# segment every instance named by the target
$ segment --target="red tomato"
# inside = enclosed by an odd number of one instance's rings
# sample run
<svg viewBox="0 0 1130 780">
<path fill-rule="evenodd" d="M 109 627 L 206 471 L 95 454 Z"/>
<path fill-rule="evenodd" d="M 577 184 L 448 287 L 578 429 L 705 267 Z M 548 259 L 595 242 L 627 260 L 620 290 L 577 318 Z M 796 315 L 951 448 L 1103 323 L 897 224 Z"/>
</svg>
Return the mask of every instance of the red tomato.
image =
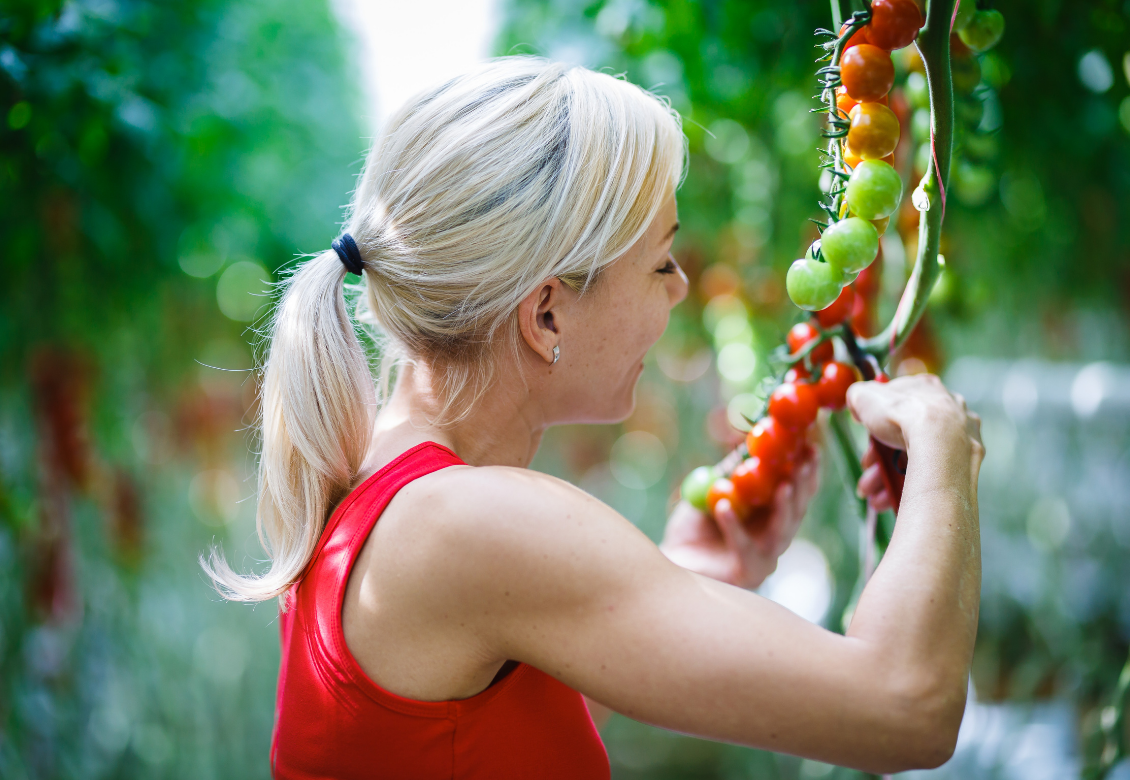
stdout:
<svg viewBox="0 0 1130 780">
<path fill-rule="evenodd" d="M 777 477 L 776 470 L 756 457 L 751 457 L 746 460 L 735 469 L 730 478 L 739 497 L 750 507 L 756 507 L 767 506 L 772 502 L 777 485 Z"/>
<path fill-rule="evenodd" d="M 841 79 L 848 95 L 857 101 L 877 101 L 889 92 L 894 82 L 894 67 L 889 53 L 871 44 L 861 44 L 846 50 L 841 59 Z"/>
<path fill-rule="evenodd" d="M 890 379 L 888 375 L 884 372 L 880 371 L 876 376 L 875 381 L 879 383 L 889 383 Z"/>
<path fill-rule="evenodd" d="M 829 329 L 840 325 L 852 315 L 855 303 L 855 293 L 852 285 L 846 285 L 837 298 L 830 306 L 813 314 L 822 329 Z"/>
<path fill-rule="evenodd" d="M 802 363 L 798 363 L 788 370 L 785 374 L 783 380 L 785 382 L 796 382 L 805 380 L 810 378 L 811 375 Z"/>
<path fill-rule="evenodd" d="M 729 500 L 732 508 L 741 519 L 749 514 L 749 508 L 744 502 L 738 493 L 733 482 L 726 478 L 719 478 L 710 487 L 707 494 L 707 506 L 710 513 L 714 514 L 716 505 L 720 500 L 725 499 Z"/>
<path fill-rule="evenodd" d="M 846 393 L 851 384 L 859 380 L 853 367 L 847 364 L 839 362 L 830 362 L 824 366 L 822 375 L 816 386 L 821 406 L 837 410 L 844 408 L 846 401 Z"/>
<path fill-rule="evenodd" d="M 912 0 L 874 0 L 871 7 L 872 17 L 868 27 L 868 42 L 888 51 L 904 48 L 914 42 L 924 22 L 921 12 Z"/>
<path fill-rule="evenodd" d="M 770 396 L 768 408 L 770 415 L 787 428 L 802 432 L 816 420 L 820 404 L 815 385 L 808 383 L 786 383 L 779 386 Z"/>
<path fill-rule="evenodd" d="M 785 464 L 796 447 L 796 435 L 772 417 L 765 417 L 758 421 L 747 435 L 746 444 L 750 455 L 775 468 L 780 468 Z"/>
<path fill-rule="evenodd" d="M 787 337 L 787 344 L 791 354 L 795 354 L 812 340 L 819 338 L 820 333 L 810 322 L 802 322 L 793 326 L 790 330 Z M 834 348 L 831 342 L 826 341 L 811 352 L 810 356 L 813 363 L 822 363 L 832 359 L 834 355 Z"/>
<path fill-rule="evenodd" d="M 850 128 L 847 138 L 847 144 L 852 153 L 864 159 L 881 159 L 893 153 L 900 138 L 900 125 L 897 117 L 890 108 L 878 102 L 860 102 L 852 110 L 850 116 Z"/>
<path fill-rule="evenodd" d="M 845 45 L 845 49 L 864 43 L 872 43 L 869 39 L 869 30 L 866 25 L 861 27 L 857 27 L 854 33 Z M 850 23 L 846 22 L 840 27 L 839 36 L 842 37 L 846 32 Z"/>
</svg>

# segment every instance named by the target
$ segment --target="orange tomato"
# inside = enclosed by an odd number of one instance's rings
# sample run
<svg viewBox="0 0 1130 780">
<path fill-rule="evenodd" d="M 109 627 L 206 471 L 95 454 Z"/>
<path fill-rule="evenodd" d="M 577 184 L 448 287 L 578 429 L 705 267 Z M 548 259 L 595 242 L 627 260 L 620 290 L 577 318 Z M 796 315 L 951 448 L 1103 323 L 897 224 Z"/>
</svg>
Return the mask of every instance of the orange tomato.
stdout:
<svg viewBox="0 0 1130 780">
<path fill-rule="evenodd" d="M 717 503 L 724 498 L 729 501 L 732 509 L 741 519 L 749 514 L 750 508 L 742 499 L 736 489 L 732 480 L 725 478 L 719 478 L 710 487 L 707 494 L 707 505 L 709 512 L 714 515 Z"/>
<path fill-rule="evenodd" d="M 898 119 L 891 109 L 879 102 L 860 102 L 851 112 L 851 125 L 847 138 L 848 145 L 854 154 L 865 160 L 879 160 L 892 154 L 898 143 L 901 131 Z"/>
<path fill-rule="evenodd" d="M 870 44 L 861 44 L 846 50 L 841 59 L 841 79 L 848 95 L 857 101 L 876 101 L 888 94 L 894 82 L 894 67 L 889 53 L 880 48 Z"/>
</svg>

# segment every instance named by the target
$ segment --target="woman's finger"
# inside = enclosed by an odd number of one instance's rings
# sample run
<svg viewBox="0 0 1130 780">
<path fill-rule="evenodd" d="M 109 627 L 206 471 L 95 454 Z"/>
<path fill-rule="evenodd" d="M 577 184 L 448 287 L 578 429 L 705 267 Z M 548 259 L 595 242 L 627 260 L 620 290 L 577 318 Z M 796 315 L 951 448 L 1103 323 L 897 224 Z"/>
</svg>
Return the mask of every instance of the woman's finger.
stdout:
<svg viewBox="0 0 1130 780">
<path fill-rule="evenodd" d="M 715 506 L 714 516 L 721 531 L 726 547 L 740 557 L 751 545 L 751 538 L 743 526 L 741 519 L 734 510 L 728 499 L 721 499 Z"/>
<path fill-rule="evenodd" d="M 885 486 L 880 465 L 876 463 L 866 467 L 857 484 L 857 495 L 862 498 L 872 497 L 877 495 L 880 491 L 885 490 Z"/>
<path fill-rule="evenodd" d="M 871 381 L 853 383 L 848 390 L 847 404 L 854 418 L 866 427 L 874 438 L 890 446 L 906 450 L 906 446 L 901 428 L 891 415 L 892 402 L 898 397 L 897 391 L 893 391 L 890 385 Z"/>
<path fill-rule="evenodd" d="M 816 449 L 811 456 L 798 471 L 797 483 L 798 491 L 798 499 L 802 516 L 808 504 L 818 491 L 819 487 L 820 467 L 820 450 Z"/>
<path fill-rule="evenodd" d="M 878 462 L 878 455 L 872 443 L 869 441 L 863 457 L 860 464 L 865 468 Z"/>
<path fill-rule="evenodd" d="M 876 494 L 868 498 L 869 504 L 873 507 L 875 511 L 879 513 L 893 509 L 893 503 L 889 492 L 885 488 Z"/>
</svg>

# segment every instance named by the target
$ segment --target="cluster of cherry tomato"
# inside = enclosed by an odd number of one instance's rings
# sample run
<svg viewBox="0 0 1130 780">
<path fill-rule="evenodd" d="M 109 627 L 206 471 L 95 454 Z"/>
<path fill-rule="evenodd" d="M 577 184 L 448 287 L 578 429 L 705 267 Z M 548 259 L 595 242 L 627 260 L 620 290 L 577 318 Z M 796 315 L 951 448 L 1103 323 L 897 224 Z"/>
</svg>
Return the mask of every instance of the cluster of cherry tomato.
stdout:
<svg viewBox="0 0 1130 780">
<path fill-rule="evenodd" d="M 689 473 L 681 486 L 681 496 L 695 507 L 712 513 L 724 498 L 747 526 L 766 522 L 779 484 L 791 477 L 796 465 L 809 455 L 808 429 L 815 423 L 820 408 L 843 409 L 849 386 L 860 378 L 854 366 L 837 361 L 828 331 L 860 316 L 867 307 L 866 294 L 859 295 L 851 283 L 875 270 L 869 268 L 879 254 L 879 241 L 902 200 L 903 182 L 894 167 L 894 152 L 900 141 L 901 125 L 887 98 L 896 80 L 891 52 L 913 44 L 925 20 L 916 0 L 873 0 L 868 15 L 858 14 L 841 28 L 837 39 L 839 85 L 828 83 L 827 100 L 836 125 L 845 127 L 828 154 L 835 162 L 834 174 L 846 180 L 846 185 L 835 192 L 829 210 L 830 222 L 803 258 L 792 263 L 785 284 L 793 303 L 813 313 L 812 320 L 795 325 L 787 336 L 790 366 L 768 398 L 766 413 L 755 423 L 738 451 L 740 462 L 730 473 L 706 465 Z M 976 0 L 960 0 L 954 26 L 955 40 L 977 54 L 994 46 L 1003 32 L 1003 19 L 997 11 L 976 11 Z M 879 382 L 887 378 L 879 371 Z"/>
<path fill-rule="evenodd" d="M 901 199 L 903 184 L 893 165 L 893 154 L 901 135 L 900 122 L 888 104 L 888 94 L 894 84 L 895 71 L 890 52 L 912 44 L 925 20 L 915 0 L 874 0 L 868 21 L 862 25 L 850 20 L 840 29 L 840 40 L 845 39 L 839 64 L 840 85 L 836 91 L 834 111 L 836 118 L 850 122 L 837 158 L 844 162 L 840 174 L 848 176 L 840 211 L 803 258 L 792 263 L 785 284 L 792 301 L 805 310 L 816 311 L 831 305 L 843 288 L 877 257 L 879 236 L 884 232 Z"/>
<path fill-rule="evenodd" d="M 714 513 L 717 502 L 726 498 L 737 515 L 749 526 L 765 521 L 779 484 L 790 477 L 796 464 L 809 456 L 808 429 L 815 423 L 820 407 L 836 410 L 844 408 L 848 389 L 859 378 L 854 366 L 834 360 L 834 345 L 827 340 L 825 331 L 840 325 L 851 317 L 855 306 L 855 294 L 851 287 L 846 287 L 833 304 L 814 315 L 813 322 L 800 322 L 789 331 L 787 344 L 794 362 L 768 400 L 767 414 L 755 423 L 745 439 L 746 457 L 728 476 L 720 474 L 715 467 L 698 467 L 685 478 L 681 490 L 682 497 L 697 508 Z"/>
</svg>

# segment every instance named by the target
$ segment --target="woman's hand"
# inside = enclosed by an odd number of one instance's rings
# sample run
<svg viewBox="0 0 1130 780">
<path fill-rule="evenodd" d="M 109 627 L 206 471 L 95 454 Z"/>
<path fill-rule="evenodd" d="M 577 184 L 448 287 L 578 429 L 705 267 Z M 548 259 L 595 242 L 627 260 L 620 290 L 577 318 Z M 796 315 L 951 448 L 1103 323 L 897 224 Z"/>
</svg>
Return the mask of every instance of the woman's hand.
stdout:
<svg viewBox="0 0 1130 780">
<path fill-rule="evenodd" d="M 811 448 L 811 455 L 797 466 L 793 478 L 779 485 L 767 522 L 753 529 L 743 523 L 725 500 L 718 502 L 715 519 L 682 500 L 670 516 L 660 548 L 669 559 L 684 568 L 720 581 L 746 588 L 757 588 L 776 568 L 778 558 L 787 548 L 796 534 L 811 499 L 817 490 L 819 478 L 819 448 Z"/>
<path fill-rule="evenodd" d="M 893 502 L 882 475 L 882 467 L 872 443 L 869 443 L 861 463 L 864 469 L 857 485 L 857 495 L 861 498 L 866 499 L 874 511 L 879 513 L 893 509 Z"/>
</svg>

